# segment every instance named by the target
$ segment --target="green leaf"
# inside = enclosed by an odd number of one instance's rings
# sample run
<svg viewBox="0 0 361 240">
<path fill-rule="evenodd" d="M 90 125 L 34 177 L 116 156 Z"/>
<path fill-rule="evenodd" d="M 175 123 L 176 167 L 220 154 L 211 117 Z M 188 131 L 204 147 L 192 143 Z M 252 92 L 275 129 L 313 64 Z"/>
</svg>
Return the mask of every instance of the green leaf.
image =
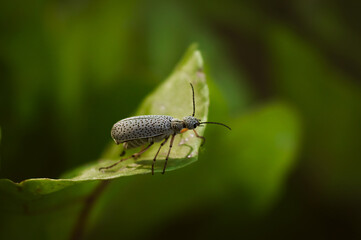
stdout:
<svg viewBox="0 0 361 240">
<path fill-rule="evenodd" d="M 178 118 L 182 118 L 192 114 L 192 93 L 190 83 L 194 84 L 196 104 L 196 117 L 203 121 L 207 120 L 209 100 L 209 91 L 203 71 L 203 60 L 201 54 L 195 45 L 192 45 L 168 79 L 144 100 L 137 112 L 136 115 L 145 115 L 149 114 L 168 115 Z M 113 168 L 103 172 L 98 170 L 101 167 L 109 165 L 120 159 L 119 154 L 122 149 L 113 142 L 98 161 L 97 161 L 78 168 L 64 175 L 62 179 L 50 179 L 44 178 L 30 179 L 17 183 L 4 179 L 0 179 L 0 194 L 2 197 L 6 195 L 12 195 L 16 198 L 20 197 L 25 199 L 55 192 L 79 182 L 110 179 L 126 176 L 150 173 L 153 158 L 159 147 L 159 143 L 154 145 L 150 150 L 145 153 L 136 161 L 132 159 L 122 162 Z M 185 166 L 197 160 L 198 156 L 198 151 L 201 141 L 195 136 L 192 130 L 177 136 L 176 136 L 170 156 L 167 168 L 168 172 Z M 168 150 L 169 143 L 163 147 L 158 156 L 155 168 L 155 172 L 162 172 L 165 157 Z M 201 136 L 205 128 L 196 129 Z M 127 103 L 119 103 L 120 107 Z"/>
<path fill-rule="evenodd" d="M 302 166 L 305 170 L 304 174 L 314 185 L 318 194 L 325 199 L 342 199 L 346 202 L 353 201 L 355 194 L 361 194 L 360 175 L 359 171 L 361 167 L 360 134 L 361 113 L 360 109 L 361 97 L 361 89 L 356 79 L 342 70 L 341 66 L 336 67 L 333 61 L 312 45 L 301 35 L 286 27 L 275 26 L 272 31 L 269 39 L 272 67 L 276 81 L 273 89 L 298 108 L 304 119 L 305 127 L 305 136 L 308 140 L 304 142 L 302 157 Z"/>
<path fill-rule="evenodd" d="M 250 212 L 260 213 L 267 209 L 274 201 L 282 187 L 294 163 L 300 142 L 301 130 L 301 125 L 298 114 L 293 107 L 281 102 L 275 102 L 259 109 L 253 111 L 237 119 L 231 123 L 234 130 L 225 142 L 228 145 L 223 147 L 226 152 L 226 158 L 235 160 L 228 167 L 228 175 L 232 178 L 232 182 L 242 191 L 242 205 L 247 207 Z"/>
</svg>

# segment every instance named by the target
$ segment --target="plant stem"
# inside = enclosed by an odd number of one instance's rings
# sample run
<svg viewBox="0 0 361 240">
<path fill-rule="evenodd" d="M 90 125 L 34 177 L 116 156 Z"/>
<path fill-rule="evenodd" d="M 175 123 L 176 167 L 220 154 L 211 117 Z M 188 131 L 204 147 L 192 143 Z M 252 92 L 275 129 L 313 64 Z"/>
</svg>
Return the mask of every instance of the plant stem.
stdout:
<svg viewBox="0 0 361 240">
<path fill-rule="evenodd" d="M 85 227 L 91 211 L 96 201 L 107 186 L 110 182 L 110 180 L 104 180 L 106 181 L 101 181 L 100 183 L 89 196 L 86 197 L 85 200 L 83 208 L 80 213 L 79 217 L 75 225 L 70 239 L 73 240 L 79 240 L 83 238 L 84 234 Z"/>
</svg>

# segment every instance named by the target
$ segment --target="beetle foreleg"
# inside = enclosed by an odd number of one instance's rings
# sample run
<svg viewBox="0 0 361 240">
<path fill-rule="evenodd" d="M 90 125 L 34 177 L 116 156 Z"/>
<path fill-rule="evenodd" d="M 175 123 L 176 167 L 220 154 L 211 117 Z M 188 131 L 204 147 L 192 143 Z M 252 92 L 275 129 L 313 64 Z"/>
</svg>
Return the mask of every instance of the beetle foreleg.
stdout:
<svg viewBox="0 0 361 240">
<path fill-rule="evenodd" d="M 170 142 L 170 144 L 167 156 L 165 160 L 165 162 L 162 174 L 166 173 L 165 172 L 165 171 L 167 164 L 171 149 L 173 145 L 174 139 L 176 135 L 174 135 L 176 134 L 172 135 Z"/>
<path fill-rule="evenodd" d="M 170 136 L 166 137 L 164 141 L 161 143 L 159 148 L 153 160 L 152 167 L 152 175 L 154 175 L 154 167 L 157 156 L 159 154 L 160 150 L 165 143 L 166 143 L 169 138 L 169 137 Z"/>
<path fill-rule="evenodd" d="M 203 146 L 205 142 L 205 137 L 203 136 L 198 135 L 198 134 L 194 128 L 193 130 L 197 138 L 201 138 L 202 140 L 201 146 Z"/>
</svg>

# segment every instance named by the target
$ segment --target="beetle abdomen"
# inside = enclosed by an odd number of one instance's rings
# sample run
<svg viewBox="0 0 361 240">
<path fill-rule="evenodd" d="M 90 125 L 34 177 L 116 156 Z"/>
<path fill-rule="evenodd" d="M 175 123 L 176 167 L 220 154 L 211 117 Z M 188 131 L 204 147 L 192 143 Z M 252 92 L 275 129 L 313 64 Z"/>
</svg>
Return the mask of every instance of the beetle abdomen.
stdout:
<svg viewBox="0 0 361 240">
<path fill-rule="evenodd" d="M 149 142 L 147 138 L 142 138 L 144 139 L 137 139 L 128 141 L 123 143 L 123 148 L 126 149 L 130 149 L 139 147 L 144 145 Z"/>
<path fill-rule="evenodd" d="M 169 137 L 169 135 L 162 134 L 162 135 L 157 136 L 148 138 L 136 139 L 124 142 L 123 145 L 124 149 L 130 149 L 139 147 L 144 145 L 148 143 L 157 142 L 161 141 L 167 137 Z"/>
<path fill-rule="evenodd" d="M 128 118 L 121 120 L 114 125 L 111 132 L 112 137 L 117 144 L 134 140 L 139 140 L 156 137 L 160 135 L 171 135 L 173 131 L 171 127 L 171 121 L 173 117 L 162 115 L 147 115 L 143 116 L 140 116 Z M 140 145 L 136 144 L 135 141 L 131 145 L 135 144 L 138 146 L 140 146 L 149 141 L 147 141 Z"/>
</svg>

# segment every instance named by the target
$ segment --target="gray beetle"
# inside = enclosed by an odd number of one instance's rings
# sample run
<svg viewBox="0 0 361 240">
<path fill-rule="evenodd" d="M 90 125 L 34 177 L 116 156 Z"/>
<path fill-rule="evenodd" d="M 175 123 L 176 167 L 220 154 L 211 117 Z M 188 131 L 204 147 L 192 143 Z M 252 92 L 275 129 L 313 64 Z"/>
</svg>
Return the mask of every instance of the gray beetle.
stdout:
<svg viewBox="0 0 361 240">
<path fill-rule="evenodd" d="M 120 156 L 125 155 L 125 150 L 147 145 L 146 147 L 139 152 L 132 155 L 130 157 L 124 158 L 109 166 L 98 168 L 101 170 L 109 169 L 115 166 L 121 162 L 132 158 L 136 159 L 147 150 L 156 142 L 164 141 L 161 143 L 159 148 L 153 159 L 152 168 L 152 175 L 154 175 L 154 167 L 156 159 L 162 147 L 168 140 L 171 136 L 169 148 L 165 161 L 162 174 L 164 174 L 172 146 L 176 135 L 186 132 L 188 130 L 194 130 L 195 136 L 202 139 L 202 146 L 206 140 L 203 136 L 199 136 L 195 129 L 202 124 L 216 124 L 224 126 L 231 130 L 231 128 L 224 124 L 216 122 L 201 122 L 201 120 L 194 117 L 195 113 L 195 101 L 193 85 L 190 83 L 192 91 L 193 101 L 193 115 L 185 117 L 181 120 L 165 115 L 148 115 L 132 117 L 121 120 L 114 124 L 111 131 L 111 135 L 116 144 L 123 143 L 123 150 Z"/>
</svg>

